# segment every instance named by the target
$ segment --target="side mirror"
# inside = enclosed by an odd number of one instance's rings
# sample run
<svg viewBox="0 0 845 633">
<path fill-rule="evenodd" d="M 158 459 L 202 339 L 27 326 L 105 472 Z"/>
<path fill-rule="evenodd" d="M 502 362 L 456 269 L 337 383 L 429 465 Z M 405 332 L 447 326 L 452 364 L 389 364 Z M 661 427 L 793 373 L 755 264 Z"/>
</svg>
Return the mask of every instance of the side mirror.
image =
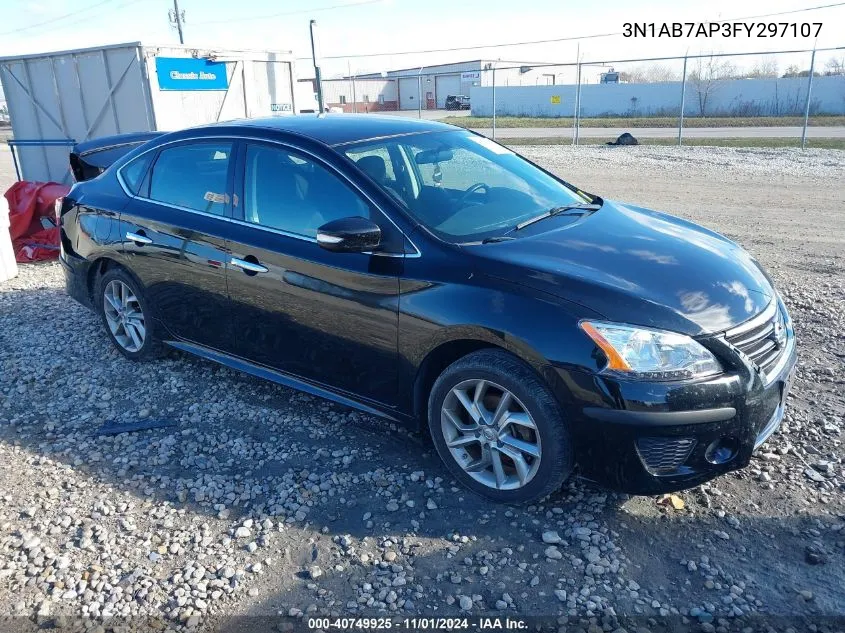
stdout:
<svg viewBox="0 0 845 633">
<path fill-rule="evenodd" d="M 331 221 L 318 228 L 317 233 L 317 243 L 324 249 L 335 252 L 365 252 L 372 251 L 378 248 L 381 242 L 381 228 L 369 219 L 358 216 L 354 216 Z"/>
</svg>

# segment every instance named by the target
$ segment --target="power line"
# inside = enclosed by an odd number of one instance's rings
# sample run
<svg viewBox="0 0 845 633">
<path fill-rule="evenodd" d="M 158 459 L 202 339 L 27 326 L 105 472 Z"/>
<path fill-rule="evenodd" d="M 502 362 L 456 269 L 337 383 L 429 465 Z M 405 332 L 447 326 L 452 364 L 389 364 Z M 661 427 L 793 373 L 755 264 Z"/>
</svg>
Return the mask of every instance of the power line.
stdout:
<svg viewBox="0 0 845 633">
<path fill-rule="evenodd" d="M 57 22 L 70 17 L 76 17 L 80 13 L 94 9 L 114 1 L 115 0 L 102 0 L 99 2 L 90 6 L 75 10 L 74 12 L 65 14 L 46 20 L 40 22 L 34 23 L 8 31 L 0 32 L 0 35 L 5 35 L 17 33 L 29 30 L 45 25 Z"/>
<path fill-rule="evenodd" d="M 392 56 L 446 52 L 508 47 L 527 45 L 552 43 L 588 39 L 600 38 L 613 36 L 622 34 L 620 32 L 575 36 L 542 40 L 496 44 L 456 47 L 410 51 L 398 51 L 383 53 L 356 54 L 332 56 L 322 56 L 323 59 L 366 58 L 371 57 Z"/>
<path fill-rule="evenodd" d="M 111 7 L 112 10 L 116 11 L 140 2 L 143 0 L 103 0 L 103 2 L 80 10 L 72 14 L 61 16 L 49 21 L 56 22 L 62 17 L 64 18 L 71 17 L 77 18 L 68 22 L 64 22 L 60 24 L 55 24 L 48 26 L 40 32 L 52 32 L 56 30 L 60 30 L 91 19 L 88 15 L 79 17 L 78 13 L 93 9 L 107 2 L 119 2 L 116 6 Z M 32 27 L 28 26 L 16 30 L 4 33 L 0 33 L 0 35 L 19 33 Z"/>
<path fill-rule="evenodd" d="M 831 4 L 779 12 L 760 15 L 740 17 L 741 18 L 734 18 L 731 20 L 726 20 L 712 21 L 712 23 L 721 23 L 749 19 L 753 19 L 765 17 L 774 17 L 778 16 L 806 12 L 815 10 L 845 6 L 845 2 L 840 2 Z"/>
<path fill-rule="evenodd" d="M 337 9 L 341 9 L 365 5 L 380 4 L 384 0 L 360 0 L 360 1 L 315 8 L 281 12 L 257 16 L 252 16 L 210 21 L 197 22 L 191 24 L 199 25 L 227 24 L 237 22 L 253 21 L 285 16 L 303 14 L 309 14 L 317 12 L 322 12 Z"/>
<path fill-rule="evenodd" d="M 349 54 L 345 55 L 323 56 L 323 59 L 365 58 L 419 54 L 488 49 L 554 43 L 609 37 L 621 35 L 622 31 L 617 32 L 605 33 L 539 40 L 506 43 L 432 49 L 409 51 L 398 51 L 382 53 Z M 845 6 L 845 2 L 829 4 L 787 11 L 721 20 L 712 20 L 704 23 L 722 24 L 735 21 L 768 17 L 805 12 L 836 7 Z"/>
</svg>

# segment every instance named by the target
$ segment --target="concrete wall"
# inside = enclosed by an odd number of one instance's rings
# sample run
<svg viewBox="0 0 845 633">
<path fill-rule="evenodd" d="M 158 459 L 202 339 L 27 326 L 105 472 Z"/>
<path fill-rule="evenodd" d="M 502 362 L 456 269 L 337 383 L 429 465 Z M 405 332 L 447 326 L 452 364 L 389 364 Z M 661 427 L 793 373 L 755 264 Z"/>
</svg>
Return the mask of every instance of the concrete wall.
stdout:
<svg viewBox="0 0 845 633">
<path fill-rule="evenodd" d="M 792 115 L 803 114 L 806 96 L 807 78 L 788 78 L 784 79 L 758 79 L 728 80 L 713 83 L 709 88 L 703 85 L 699 88 L 694 81 L 687 81 L 685 112 L 688 116 L 716 115 L 753 116 Z M 622 116 L 677 115 L 680 108 L 681 82 L 666 82 L 647 84 L 591 84 L 582 86 L 581 103 L 581 116 Z M 573 115 L 576 89 L 575 85 L 537 86 L 503 86 L 497 70 L 496 115 L 561 117 Z M 845 76 L 826 76 L 813 78 L 811 114 L 845 114 Z M 492 112 L 492 87 L 472 87 L 471 93 L 472 115 L 490 116 Z M 707 98 L 704 113 L 701 102 L 706 94 Z"/>
</svg>

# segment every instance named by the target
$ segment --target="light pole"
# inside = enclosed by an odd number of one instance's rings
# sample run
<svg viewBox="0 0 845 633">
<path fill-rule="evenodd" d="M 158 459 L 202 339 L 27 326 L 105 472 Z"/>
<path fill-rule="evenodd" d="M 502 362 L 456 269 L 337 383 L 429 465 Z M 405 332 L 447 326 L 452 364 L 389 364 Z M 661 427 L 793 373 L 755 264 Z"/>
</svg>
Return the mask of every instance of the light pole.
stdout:
<svg viewBox="0 0 845 633">
<path fill-rule="evenodd" d="M 322 114 L 325 110 L 321 78 L 321 72 L 319 64 L 317 26 L 317 21 L 312 19 L 310 22 L 310 30 L 312 55 L 312 59 L 314 67 L 318 106 L 318 112 Z"/>
<path fill-rule="evenodd" d="M 421 74 L 424 67 L 421 66 L 418 72 L 418 118 L 421 118 L 422 102 L 422 93 Z"/>
</svg>

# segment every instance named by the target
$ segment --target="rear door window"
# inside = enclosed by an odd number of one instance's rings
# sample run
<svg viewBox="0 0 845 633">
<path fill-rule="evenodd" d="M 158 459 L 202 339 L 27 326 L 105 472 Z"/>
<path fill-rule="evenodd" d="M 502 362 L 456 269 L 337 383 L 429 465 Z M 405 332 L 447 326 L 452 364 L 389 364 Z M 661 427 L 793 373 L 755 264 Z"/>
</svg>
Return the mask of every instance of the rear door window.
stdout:
<svg viewBox="0 0 845 633">
<path fill-rule="evenodd" d="M 184 208 L 222 216 L 226 213 L 228 199 L 227 188 L 229 164 L 231 160 L 233 146 L 231 142 L 214 142 L 190 143 L 162 149 L 151 171 L 149 199 Z"/>
</svg>

